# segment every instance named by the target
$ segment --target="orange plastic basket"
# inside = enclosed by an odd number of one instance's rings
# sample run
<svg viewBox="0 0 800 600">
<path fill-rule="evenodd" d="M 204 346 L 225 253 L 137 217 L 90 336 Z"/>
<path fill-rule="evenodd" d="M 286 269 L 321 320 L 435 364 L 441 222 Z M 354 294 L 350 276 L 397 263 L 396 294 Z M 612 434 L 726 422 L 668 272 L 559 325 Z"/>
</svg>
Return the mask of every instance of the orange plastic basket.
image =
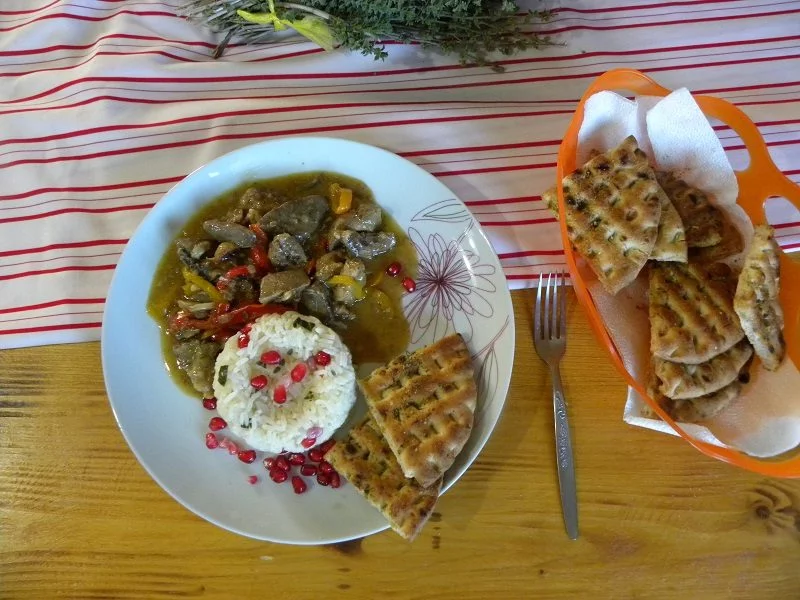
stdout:
<svg viewBox="0 0 800 600">
<path fill-rule="evenodd" d="M 768 150 L 755 124 L 738 108 L 724 100 L 708 96 L 696 95 L 695 100 L 707 117 L 719 119 L 737 132 L 745 144 L 750 156 L 750 166 L 745 170 L 736 172 L 739 188 L 738 202 L 756 225 L 766 223 L 764 204 L 768 197 L 783 196 L 800 210 L 800 187 L 784 176 L 771 160 Z M 783 457 L 774 459 L 759 459 L 729 448 L 723 448 L 695 439 L 667 415 L 625 368 L 619 353 L 589 293 L 567 236 L 565 219 L 561 219 L 560 224 L 567 262 L 577 297 L 587 314 L 596 338 L 607 351 L 613 363 L 626 380 L 666 423 L 670 425 L 680 436 L 701 452 L 712 457 L 764 475 L 787 478 L 800 477 L 800 452 L 794 451 Z M 603 90 L 662 97 L 672 92 L 638 71 L 621 69 L 607 72 L 596 79 L 584 94 L 574 114 L 559 151 L 557 167 L 557 181 L 561 182 L 565 176 L 575 170 L 578 135 L 583 119 L 585 102 L 592 95 Z M 800 264 L 781 254 L 781 301 L 785 316 L 785 335 L 789 360 L 797 367 L 800 363 Z M 562 186 L 558 185 L 558 199 L 560 211 L 564 213 L 564 200 Z"/>
</svg>

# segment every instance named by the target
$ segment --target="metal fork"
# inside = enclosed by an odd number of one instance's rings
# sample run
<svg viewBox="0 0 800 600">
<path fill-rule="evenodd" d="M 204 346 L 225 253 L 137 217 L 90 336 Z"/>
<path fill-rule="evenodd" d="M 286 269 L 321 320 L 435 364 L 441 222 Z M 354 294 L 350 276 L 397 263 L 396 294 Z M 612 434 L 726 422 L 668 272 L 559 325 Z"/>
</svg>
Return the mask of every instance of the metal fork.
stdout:
<svg viewBox="0 0 800 600">
<path fill-rule="evenodd" d="M 578 538 L 578 515 L 574 460 L 567 411 L 561 381 L 559 366 L 566 348 L 566 305 L 565 272 L 540 276 L 534 312 L 534 335 L 535 349 L 542 360 L 546 362 L 550 369 L 553 389 L 556 453 L 562 510 L 566 529 L 569 537 L 574 540 Z"/>
</svg>

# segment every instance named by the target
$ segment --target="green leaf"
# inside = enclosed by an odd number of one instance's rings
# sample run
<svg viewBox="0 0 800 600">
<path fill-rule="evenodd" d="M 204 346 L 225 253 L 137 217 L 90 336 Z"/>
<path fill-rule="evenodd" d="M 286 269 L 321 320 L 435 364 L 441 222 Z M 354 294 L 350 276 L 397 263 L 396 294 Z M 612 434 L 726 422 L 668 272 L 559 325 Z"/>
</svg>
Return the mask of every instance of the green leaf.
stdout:
<svg viewBox="0 0 800 600">
<path fill-rule="evenodd" d="M 289 27 L 304 37 L 320 46 L 327 51 L 333 50 L 335 45 L 335 39 L 331 30 L 324 20 L 315 16 L 306 16 L 296 20 L 281 19 L 275 12 L 263 13 L 252 13 L 242 10 L 237 10 L 237 14 L 248 22 L 265 25 L 271 25 L 277 30 L 282 30 Z"/>
<path fill-rule="evenodd" d="M 324 20 L 315 16 L 306 16 L 304 18 L 292 21 L 281 21 L 295 30 L 300 34 L 320 46 L 327 51 L 333 50 L 335 45 L 335 39 L 330 28 Z"/>
</svg>

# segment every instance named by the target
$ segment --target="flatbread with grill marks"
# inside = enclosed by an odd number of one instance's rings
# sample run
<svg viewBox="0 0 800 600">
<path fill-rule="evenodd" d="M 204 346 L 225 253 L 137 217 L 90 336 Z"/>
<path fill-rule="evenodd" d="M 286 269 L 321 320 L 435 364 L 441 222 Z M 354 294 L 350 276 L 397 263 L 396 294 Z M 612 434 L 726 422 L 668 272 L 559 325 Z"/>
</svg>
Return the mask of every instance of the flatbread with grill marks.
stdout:
<svg viewBox="0 0 800 600">
<path fill-rule="evenodd" d="M 652 253 L 657 240 L 664 193 L 659 186 L 645 154 L 639 148 L 634 137 L 630 135 L 615 149 L 597 156 L 563 180 L 565 196 L 565 218 L 570 241 L 589 264 L 606 290 L 614 295 L 634 280 Z"/>
<path fill-rule="evenodd" d="M 680 216 L 685 229 L 685 238 L 689 248 L 713 246 L 722 242 L 723 224 L 723 213 L 711 203 L 708 197 L 703 191 L 693 187 L 669 172 L 656 171 L 656 177 L 660 186 L 669 198 Z"/>
<path fill-rule="evenodd" d="M 723 214 L 723 224 L 721 232 L 721 241 L 713 246 L 689 248 L 689 259 L 693 262 L 710 263 L 726 259 L 742 252 L 744 248 L 744 238 L 738 228 Z"/>
<path fill-rule="evenodd" d="M 658 229 L 658 235 L 650 257 L 653 260 L 687 262 L 688 247 L 686 242 L 684 226 L 680 216 L 665 194 L 661 195 L 662 205 L 661 216 Z M 557 189 L 555 186 L 542 193 L 542 200 L 558 220 L 560 215 L 558 206 Z"/>
<path fill-rule="evenodd" d="M 685 230 L 680 215 L 665 194 L 660 194 L 662 205 L 657 239 L 650 256 L 650 260 L 682 262 L 687 262 L 688 248 L 685 237 Z"/>
<path fill-rule="evenodd" d="M 743 339 L 744 333 L 734 310 L 728 285 L 702 265 L 653 262 L 650 271 L 649 312 L 651 327 L 651 353 L 662 359 L 680 363 L 697 364 L 702 363 L 727 350 Z"/>
<path fill-rule="evenodd" d="M 651 385 L 648 391 L 651 396 L 662 408 L 668 414 L 676 421 L 686 423 L 697 423 L 709 420 L 719 414 L 733 402 L 741 394 L 742 384 L 738 379 L 715 392 L 692 399 L 675 400 L 662 395 L 655 386 Z M 656 416 L 652 414 L 647 416 Z"/>
<path fill-rule="evenodd" d="M 401 355 L 359 382 L 372 415 L 395 455 L 406 477 L 414 477 L 423 488 L 432 485 L 450 467 L 468 439 L 472 428 L 477 397 L 477 390 L 470 353 L 460 334 L 454 334 L 410 354 Z"/>
<path fill-rule="evenodd" d="M 752 356 L 753 352 L 748 340 L 742 340 L 727 351 L 712 358 L 708 361 L 697 365 L 676 363 L 653 357 L 653 369 L 659 380 L 658 390 L 665 396 L 672 399 L 687 399 L 700 397 L 718 391 L 736 380 L 741 370 Z"/>
<path fill-rule="evenodd" d="M 406 478 L 395 457 L 371 416 L 367 415 L 363 421 L 351 429 L 346 439 L 338 442 L 325 456 L 326 460 L 374 506 L 386 517 L 392 529 L 407 540 L 414 540 L 434 509 L 441 487 L 441 478 L 425 489 L 414 479 Z"/>
<path fill-rule="evenodd" d="M 779 249 L 774 239 L 774 231 L 769 225 L 762 225 L 757 227 L 741 273 L 738 282 L 734 302 L 734 308 L 740 320 L 742 327 L 765 368 L 772 371 L 778 368 L 785 355 L 785 343 L 782 331 L 784 323 L 783 311 L 779 301 L 780 285 Z"/>
</svg>

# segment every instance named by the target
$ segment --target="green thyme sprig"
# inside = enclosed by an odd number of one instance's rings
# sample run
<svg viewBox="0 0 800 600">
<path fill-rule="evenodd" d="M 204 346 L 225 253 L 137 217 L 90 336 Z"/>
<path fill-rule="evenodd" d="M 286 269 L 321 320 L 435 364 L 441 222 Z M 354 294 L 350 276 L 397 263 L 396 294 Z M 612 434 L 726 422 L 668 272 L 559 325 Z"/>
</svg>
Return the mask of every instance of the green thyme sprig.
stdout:
<svg viewBox="0 0 800 600">
<path fill-rule="evenodd" d="M 546 22 L 551 15 L 545 11 L 532 11 L 522 13 L 516 3 L 510 0 L 302 0 L 298 2 L 286 2 L 263 0 L 189 0 L 181 12 L 189 19 L 223 35 L 223 42 L 215 54 L 219 55 L 230 40 L 235 38 L 244 43 L 270 43 L 287 32 L 304 34 L 304 30 L 324 31 L 324 38 L 331 37 L 339 46 L 379 59 L 387 58 L 386 41 L 420 44 L 424 48 L 457 55 L 462 63 L 487 64 L 492 53 L 511 55 L 519 51 L 550 45 L 550 39 L 530 32 L 530 24 Z"/>
</svg>

